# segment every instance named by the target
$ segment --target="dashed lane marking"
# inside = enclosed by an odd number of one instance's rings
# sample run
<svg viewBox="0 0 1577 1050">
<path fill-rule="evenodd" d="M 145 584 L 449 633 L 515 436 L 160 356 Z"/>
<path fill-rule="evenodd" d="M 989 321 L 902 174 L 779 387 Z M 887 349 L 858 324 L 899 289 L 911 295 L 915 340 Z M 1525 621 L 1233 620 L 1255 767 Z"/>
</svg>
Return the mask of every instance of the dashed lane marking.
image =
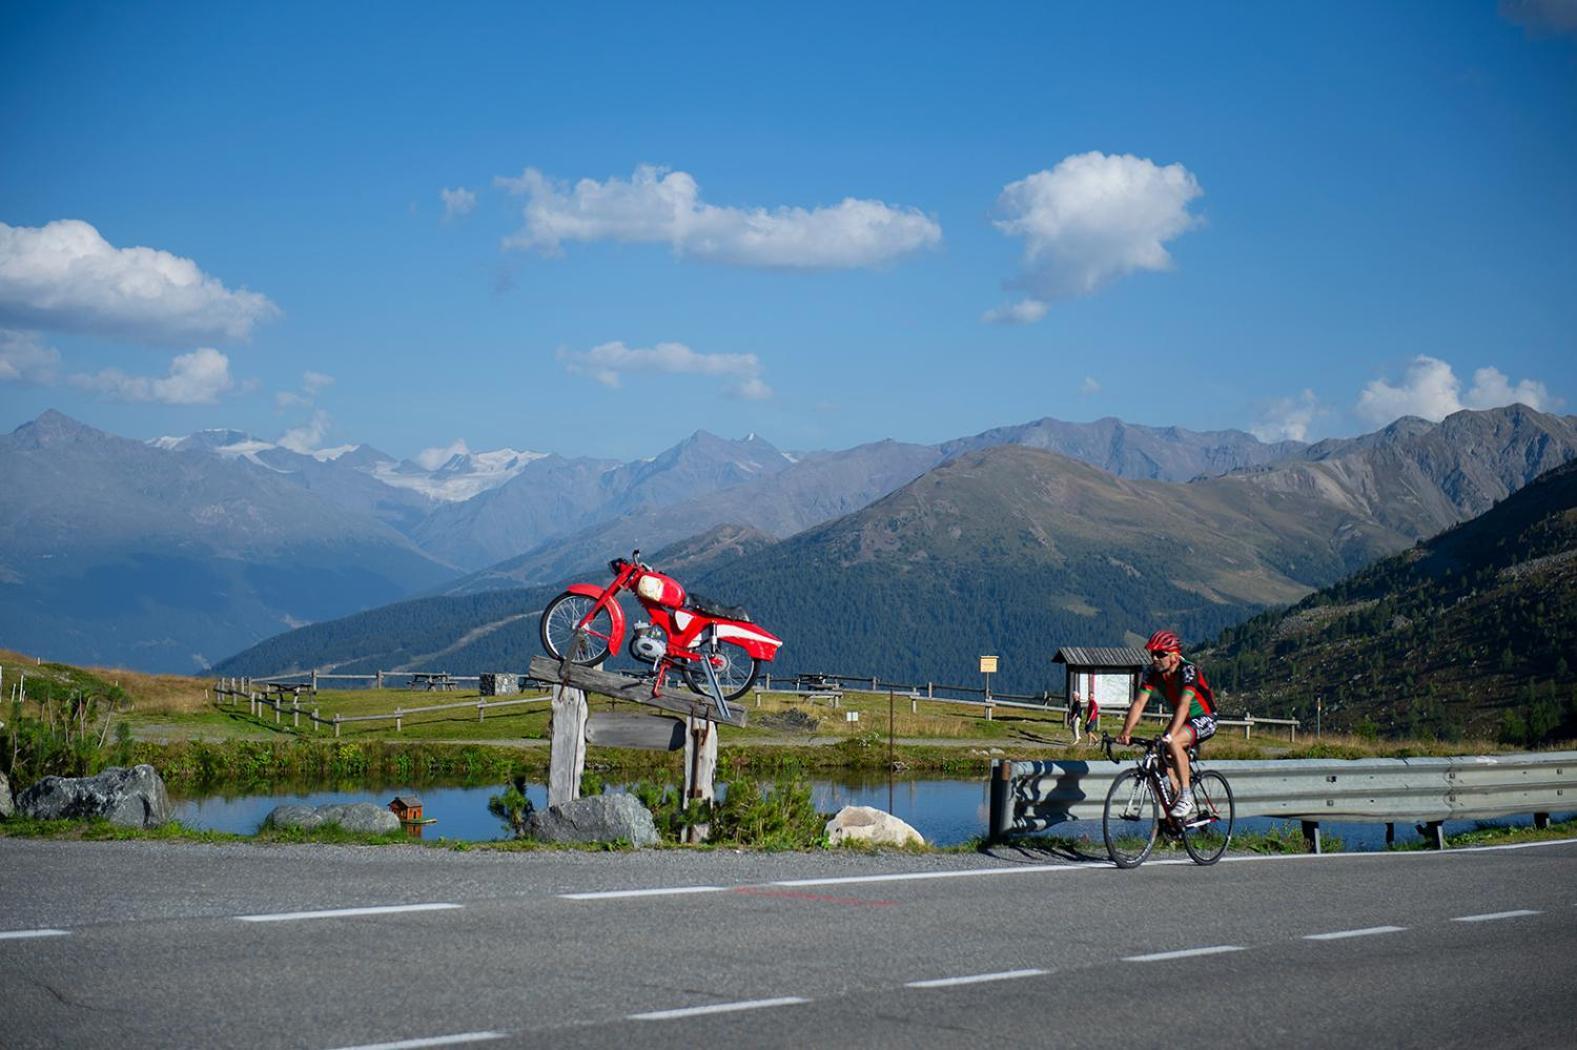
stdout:
<svg viewBox="0 0 1577 1050">
<path fill-rule="evenodd" d="M 689 886 L 685 887 L 650 888 L 639 889 L 560 894 L 561 899 L 574 900 L 599 900 L 627 898 L 726 892 L 727 888 L 716 886 Z"/>
<path fill-rule="evenodd" d="M 371 1044 L 364 1044 L 353 1047 L 340 1048 L 340 1050 L 414 1050 L 418 1048 L 444 1046 L 491 1041 L 511 1037 L 509 1032 L 483 1031 Z"/>
<path fill-rule="evenodd" d="M 1045 975 L 1048 971 L 1032 968 L 994 973 L 916 981 L 906 983 L 905 987 L 918 989 L 944 987 L 1032 977 Z"/>
<path fill-rule="evenodd" d="M 1490 913 L 1460 917 L 1456 917 L 1451 921 L 1462 922 L 1478 922 L 1499 920 L 1541 914 L 1541 911 L 1523 909 L 1494 913 Z"/>
<path fill-rule="evenodd" d="M 0 940 L 43 938 L 61 936 L 67 936 L 69 931 L 57 929 L 47 929 L 41 929 L 6 931 L 0 931 Z"/>
<path fill-rule="evenodd" d="M 1247 950 L 1241 946 L 1222 945 L 1149 954 L 1136 956 L 1124 957 L 1123 961 L 1134 962 L 1143 962 L 1162 961 L 1183 958 L 1235 952 Z"/>
<path fill-rule="evenodd" d="M 1386 925 L 1373 927 L 1306 935 L 1302 939 L 1324 941 L 1385 934 L 1405 931 L 1405 927 Z"/>
<path fill-rule="evenodd" d="M 630 1020 L 664 1020 L 729 1012 L 749 1010 L 807 1003 L 808 999 L 797 997 L 780 997 L 775 998 L 734 1002 L 650 1012 L 629 1015 Z"/>
<path fill-rule="evenodd" d="M 441 910 L 460 909 L 463 905 L 452 903 L 427 903 L 410 905 L 363 907 L 327 910 L 245 915 L 235 916 L 239 921 L 256 922 L 274 922 L 374 915 Z"/>
</svg>

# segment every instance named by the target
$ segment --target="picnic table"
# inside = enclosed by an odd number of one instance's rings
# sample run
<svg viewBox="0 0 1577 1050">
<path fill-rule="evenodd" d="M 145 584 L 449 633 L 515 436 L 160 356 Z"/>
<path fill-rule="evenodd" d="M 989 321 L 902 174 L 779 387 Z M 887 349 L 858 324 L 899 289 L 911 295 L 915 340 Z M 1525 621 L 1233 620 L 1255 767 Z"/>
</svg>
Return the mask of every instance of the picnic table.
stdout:
<svg viewBox="0 0 1577 1050">
<path fill-rule="evenodd" d="M 410 687 L 414 689 L 423 688 L 427 691 L 446 691 L 455 689 L 457 685 L 450 673 L 444 672 L 434 673 L 412 673 Z"/>
</svg>

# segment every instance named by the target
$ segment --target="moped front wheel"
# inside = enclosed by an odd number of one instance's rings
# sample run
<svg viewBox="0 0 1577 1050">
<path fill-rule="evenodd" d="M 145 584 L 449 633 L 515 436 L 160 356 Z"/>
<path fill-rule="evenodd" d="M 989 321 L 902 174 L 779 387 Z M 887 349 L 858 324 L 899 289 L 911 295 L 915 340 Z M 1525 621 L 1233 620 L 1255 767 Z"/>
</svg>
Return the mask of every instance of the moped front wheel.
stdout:
<svg viewBox="0 0 1577 1050">
<path fill-rule="evenodd" d="M 750 655 L 734 641 L 713 639 L 701 643 L 697 648 L 704 658 L 711 661 L 724 700 L 732 702 L 747 693 L 756 680 L 760 670 L 760 661 Z M 711 689 L 705 669 L 699 661 L 686 661 L 683 666 L 683 675 L 690 688 L 704 696 L 711 696 Z"/>
<path fill-rule="evenodd" d="M 605 606 L 586 624 L 584 632 L 577 635 L 581 622 L 596 603 L 596 598 L 566 591 L 555 598 L 545 607 L 540 620 L 540 636 L 544 650 L 555 659 L 564 660 L 567 656 L 571 663 L 588 666 L 595 665 L 606 659 L 614 643 L 612 615 Z"/>
</svg>

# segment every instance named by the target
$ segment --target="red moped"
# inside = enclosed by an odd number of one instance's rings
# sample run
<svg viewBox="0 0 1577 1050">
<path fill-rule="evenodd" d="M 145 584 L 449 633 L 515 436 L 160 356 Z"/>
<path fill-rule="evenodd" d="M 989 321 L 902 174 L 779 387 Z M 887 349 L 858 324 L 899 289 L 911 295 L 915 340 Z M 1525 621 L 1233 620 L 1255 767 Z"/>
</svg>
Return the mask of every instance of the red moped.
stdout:
<svg viewBox="0 0 1577 1050">
<path fill-rule="evenodd" d="M 678 581 L 640 562 L 638 549 L 628 559 L 618 558 L 609 563 L 614 579 L 604 587 L 577 582 L 547 604 L 540 618 L 540 636 L 545 650 L 556 659 L 589 666 L 599 664 L 622 646 L 626 626 L 625 613 L 616 598 L 623 590 L 632 592 L 650 619 L 636 622 L 628 646 L 630 657 L 651 666 L 655 678 L 653 691 L 656 696 L 669 670 L 678 670 L 691 689 L 718 700 L 726 715 L 726 703 L 745 694 L 756 679 L 762 662 L 773 660 L 783 641 L 752 622 L 744 609 L 722 605 L 688 593 Z"/>
</svg>

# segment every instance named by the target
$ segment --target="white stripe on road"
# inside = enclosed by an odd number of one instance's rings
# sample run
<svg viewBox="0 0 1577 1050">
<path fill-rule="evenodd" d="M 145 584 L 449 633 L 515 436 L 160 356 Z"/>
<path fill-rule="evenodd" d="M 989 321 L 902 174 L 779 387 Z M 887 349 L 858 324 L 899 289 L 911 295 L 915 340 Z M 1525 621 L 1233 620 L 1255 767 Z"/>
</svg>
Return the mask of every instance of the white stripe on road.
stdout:
<svg viewBox="0 0 1577 1050">
<path fill-rule="evenodd" d="M 715 886 L 689 886 L 685 887 L 651 888 L 640 889 L 576 893 L 559 895 L 562 899 L 575 900 L 593 900 L 708 893 L 725 892 L 727 888 Z"/>
<path fill-rule="evenodd" d="M 1489 921 L 1542 914 L 1536 910 L 1513 910 L 1503 912 L 1474 915 L 1455 918 L 1451 921 L 1462 922 L 1474 922 Z"/>
<path fill-rule="evenodd" d="M 364 1044 L 353 1047 L 340 1048 L 340 1050 L 410 1050 L 410 1048 L 419 1048 L 480 1042 L 508 1038 L 511 1033 L 487 1031 L 455 1034 L 451 1035 L 372 1044 Z"/>
<path fill-rule="evenodd" d="M 629 1015 L 630 1020 L 663 1020 L 687 1017 L 806 1003 L 810 1000 L 798 997 L 781 997 L 778 998 L 744 1001 L 642 1013 Z"/>
<path fill-rule="evenodd" d="M 932 988 L 971 984 L 1031 977 L 1045 975 L 1047 971 L 1040 969 L 1022 969 L 1013 971 L 909 982 L 904 986 L 911 988 Z"/>
<path fill-rule="evenodd" d="M 1385 925 L 1374 927 L 1307 935 L 1303 939 L 1324 941 L 1391 933 L 1403 931 L 1407 928 L 1396 926 Z"/>
<path fill-rule="evenodd" d="M 1123 961 L 1140 962 L 1159 961 L 1234 952 L 1245 950 L 1242 946 L 1223 945 L 1150 954 L 1136 956 L 1124 957 Z"/>
<path fill-rule="evenodd" d="M 0 940 L 40 938 L 68 935 L 69 931 L 57 929 L 46 929 L 42 929 L 7 931 L 0 931 Z"/>
<path fill-rule="evenodd" d="M 971 869 L 967 870 L 836 877 L 776 881 L 768 884 L 773 886 L 796 887 L 904 881 L 1056 872 L 1074 872 L 1100 869 L 1076 865 L 1031 865 L 1007 868 Z"/>
<path fill-rule="evenodd" d="M 257 922 L 270 922 L 357 916 L 454 909 L 462 908 L 463 905 L 452 903 L 429 903 L 423 904 L 392 906 L 362 907 L 328 910 L 234 916 L 240 921 Z"/>
<path fill-rule="evenodd" d="M 455 1034 L 451 1035 L 372 1044 L 363 1044 L 353 1047 L 340 1048 L 340 1050 L 410 1050 L 418 1048 L 453 1045 L 496 1040 L 510 1037 L 510 1033 L 487 1031 Z"/>
</svg>

